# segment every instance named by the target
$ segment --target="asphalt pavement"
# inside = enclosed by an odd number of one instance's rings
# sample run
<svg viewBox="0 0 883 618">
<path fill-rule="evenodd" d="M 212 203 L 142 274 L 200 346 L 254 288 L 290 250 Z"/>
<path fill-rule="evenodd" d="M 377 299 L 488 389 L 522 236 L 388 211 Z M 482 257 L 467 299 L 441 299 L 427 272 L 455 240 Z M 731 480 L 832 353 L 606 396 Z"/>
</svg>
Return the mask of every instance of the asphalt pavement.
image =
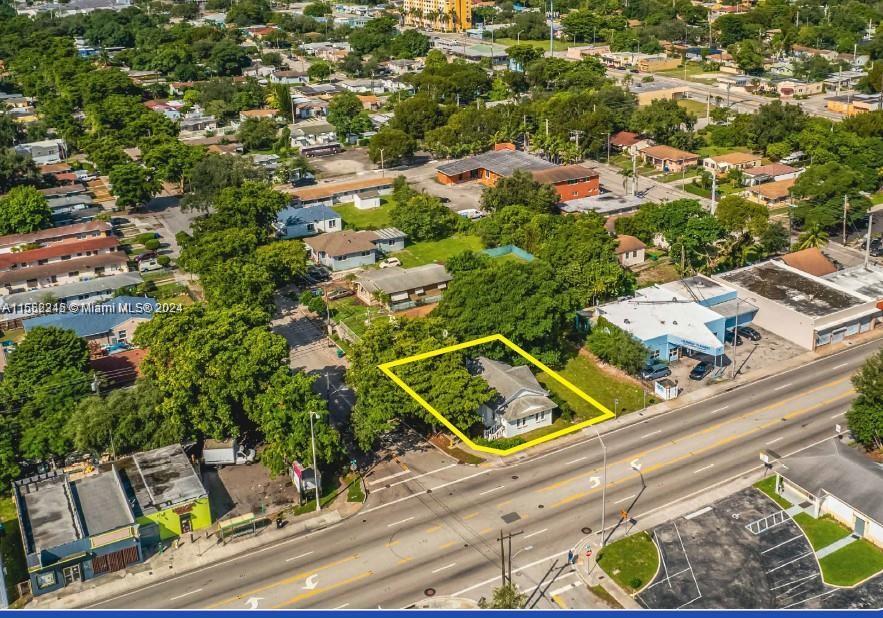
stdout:
<svg viewBox="0 0 883 618">
<path fill-rule="evenodd" d="M 571 567 L 561 568 L 569 548 L 599 545 L 603 504 L 605 537 L 616 538 L 630 527 L 658 514 L 677 515 L 678 502 L 708 494 L 712 489 L 735 479 L 753 480 L 761 476 L 759 453 L 763 448 L 783 456 L 831 437 L 854 396 L 849 377 L 883 343 L 874 341 L 679 409 L 604 433 L 608 466 L 605 476 L 601 443 L 590 429 L 583 440 L 505 467 L 452 465 L 440 461 L 426 469 L 410 466 L 383 478 L 367 478 L 370 495 L 363 511 L 335 526 L 265 548 L 96 604 L 102 608 L 403 608 L 431 595 L 450 595 L 475 599 L 488 595 L 500 579 L 499 533 L 522 533 L 513 540 L 513 572 L 520 589 L 530 591 L 542 583 L 536 607 L 554 607 L 550 592 L 567 586 L 577 576 Z M 549 571 L 556 575 L 553 582 L 542 579 Z"/>
</svg>

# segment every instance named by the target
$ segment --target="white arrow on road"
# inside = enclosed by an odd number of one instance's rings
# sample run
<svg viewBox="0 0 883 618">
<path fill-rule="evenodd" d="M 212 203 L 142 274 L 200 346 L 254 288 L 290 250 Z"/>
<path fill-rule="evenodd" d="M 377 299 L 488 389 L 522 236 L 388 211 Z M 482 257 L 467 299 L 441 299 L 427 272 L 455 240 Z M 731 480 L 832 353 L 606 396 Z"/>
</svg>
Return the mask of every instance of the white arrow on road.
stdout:
<svg viewBox="0 0 883 618">
<path fill-rule="evenodd" d="M 600 477 L 594 476 L 589 479 L 592 489 L 597 488 L 600 484 L 601 482 L 599 478 Z"/>
<path fill-rule="evenodd" d="M 311 574 L 306 580 L 303 589 L 308 590 L 312 590 L 316 588 L 318 584 L 318 574 Z"/>
<path fill-rule="evenodd" d="M 639 472 L 642 466 L 638 459 L 635 459 L 630 462 L 630 467 L 634 470 Z"/>
<path fill-rule="evenodd" d="M 251 597 L 247 599 L 246 604 L 248 608 L 254 610 L 258 609 L 259 601 L 263 599 L 262 597 Z"/>
</svg>

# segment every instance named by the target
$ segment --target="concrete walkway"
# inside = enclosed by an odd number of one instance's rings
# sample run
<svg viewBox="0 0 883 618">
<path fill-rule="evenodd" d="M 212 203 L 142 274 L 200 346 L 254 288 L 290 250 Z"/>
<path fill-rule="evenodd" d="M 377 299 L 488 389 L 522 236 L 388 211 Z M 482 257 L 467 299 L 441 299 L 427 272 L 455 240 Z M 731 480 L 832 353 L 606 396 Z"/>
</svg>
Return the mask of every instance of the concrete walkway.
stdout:
<svg viewBox="0 0 883 618">
<path fill-rule="evenodd" d="M 821 559 L 858 540 L 856 537 L 851 534 L 825 547 L 816 552 L 817 559 Z"/>
</svg>

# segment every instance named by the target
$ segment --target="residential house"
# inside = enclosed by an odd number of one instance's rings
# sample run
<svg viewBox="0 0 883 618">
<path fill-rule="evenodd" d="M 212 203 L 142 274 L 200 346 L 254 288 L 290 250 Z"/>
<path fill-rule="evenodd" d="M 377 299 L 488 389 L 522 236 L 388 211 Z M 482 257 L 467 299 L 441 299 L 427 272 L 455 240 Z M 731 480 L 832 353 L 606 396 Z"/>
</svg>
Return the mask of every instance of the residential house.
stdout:
<svg viewBox="0 0 883 618">
<path fill-rule="evenodd" d="M 621 131 L 610 136 L 609 144 L 612 149 L 630 156 L 637 156 L 641 149 L 654 145 L 655 143 L 652 139 L 642 136 L 636 133 L 625 131 Z"/>
<path fill-rule="evenodd" d="M 385 92 L 382 80 L 367 78 L 352 78 L 340 81 L 340 86 L 346 90 L 358 94 L 370 94 L 379 95 Z"/>
<path fill-rule="evenodd" d="M 124 568 L 143 559 L 136 516 L 127 498 L 119 472 L 114 464 L 110 464 L 105 471 L 74 478 L 58 470 L 13 482 L 13 494 L 32 595 L 38 596 Z"/>
<path fill-rule="evenodd" d="M 777 80 L 773 81 L 773 85 L 781 98 L 788 99 L 795 97 L 806 97 L 818 94 L 824 93 L 824 86 L 823 82 L 809 82 L 801 80 L 791 79 L 785 79 L 783 80 Z"/>
<path fill-rule="evenodd" d="M 689 86 L 666 82 L 661 81 L 645 82 L 635 80 L 630 83 L 628 87 L 629 92 L 634 95 L 639 106 L 646 106 L 657 100 L 679 100 L 688 98 L 689 94 Z"/>
<path fill-rule="evenodd" d="M 413 73 L 422 70 L 424 63 L 423 59 L 396 59 L 383 62 L 380 66 L 384 68 L 393 75 L 397 76 L 401 76 L 408 73 Z"/>
<path fill-rule="evenodd" d="M 339 214 L 323 204 L 318 204 L 313 206 L 299 207 L 289 206 L 278 213 L 274 225 L 280 237 L 286 239 L 301 238 L 323 232 L 334 232 L 342 229 L 342 221 Z"/>
<path fill-rule="evenodd" d="M 303 240 L 309 250 L 311 259 L 315 262 L 326 266 L 335 272 L 370 265 L 376 263 L 377 248 L 374 243 L 378 236 L 372 231 L 353 231 L 348 230 L 322 234 Z"/>
<path fill-rule="evenodd" d="M 323 117 L 327 116 L 329 104 L 329 101 L 321 98 L 304 96 L 299 94 L 292 95 L 292 101 L 294 105 L 296 119 L 307 119 Z"/>
<path fill-rule="evenodd" d="M 304 187 L 283 188 L 282 190 L 292 195 L 294 204 L 302 206 L 321 204 L 328 206 L 353 200 L 355 195 L 375 189 L 381 196 L 391 194 L 395 178 L 388 176 L 384 177 L 365 177 L 347 181 L 325 183 Z"/>
<path fill-rule="evenodd" d="M 36 289 L 43 289 L 48 291 L 54 286 L 109 274 L 122 273 L 128 271 L 127 256 L 122 252 L 115 251 L 86 257 L 32 266 L 28 268 L 11 270 L 0 272 L 0 296 Z"/>
<path fill-rule="evenodd" d="M 639 153 L 644 163 L 652 165 L 658 170 L 668 172 L 679 172 L 689 167 L 694 167 L 698 164 L 699 156 L 695 154 L 672 147 L 663 145 L 657 145 L 641 149 Z"/>
<path fill-rule="evenodd" d="M 204 132 L 218 130 L 217 120 L 214 116 L 204 114 L 200 111 L 194 109 L 181 117 L 179 120 L 179 127 L 182 132 Z"/>
<path fill-rule="evenodd" d="M 118 239 L 114 236 L 99 236 L 78 240 L 74 240 L 16 252 L 0 253 L 0 272 L 28 269 L 35 266 L 55 263 L 119 251 L 120 247 Z"/>
<path fill-rule="evenodd" d="M 151 319 L 156 311 L 157 303 L 154 299 L 145 297 L 119 296 L 106 303 L 94 306 L 89 310 L 76 313 L 53 313 L 23 320 L 23 327 L 26 332 L 38 327 L 54 327 L 73 331 L 88 342 L 95 342 L 101 345 L 107 345 L 130 342 L 138 325 Z"/>
<path fill-rule="evenodd" d="M 309 83 L 308 73 L 304 71 L 276 69 L 270 76 L 270 81 L 273 83 L 279 83 L 289 85 L 301 85 Z"/>
<path fill-rule="evenodd" d="M 599 195 L 600 191 L 600 174 L 594 169 L 582 164 L 559 166 L 551 168 L 530 172 L 535 181 L 553 186 L 558 194 L 561 202 L 565 201 L 584 198 Z"/>
<path fill-rule="evenodd" d="M 732 170 L 737 169 L 741 171 L 760 166 L 762 162 L 762 157 L 751 153 L 737 152 L 732 152 L 724 154 L 708 157 L 703 160 L 703 168 L 708 171 L 718 176 L 724 176 Z"/>
<path fill-rule="evenodd" d="M 837 272 L 837 267 L 816 247 L 809 248 L 785 254 L 780 259 L 788 266 L 817 277 L 822 277 Z"/>
<path fill-rule="evenodd" d="M 804 507 L 813 517 L 830 516 L 849 528 L 856 539 L 864 539 L 883 548 L 883 473 L 880 466 L 856 448 L 836 439 L 829 439 L 798 453 L 779 459 L 775 466 L 776 478 L 776 492 L 791 503 Z"/>
<path fill-rule="evenodd" d="M 399 229 L 391 227 L 372 230 L 376 237 L 374 244 L 380 253 L 385 254 L 393 253 L 404 249 L 407 235 Z"/>
<path fill-rule="evenodd" d="M 367 95 L 363 94 L 357 95 L 357 96 L 362 104 L 363 108 L 370 111 L 374 111 L 379 110 L 382 106 L 382 102 L 378 96 L 371 94 Z"/>
<path fill-rule="evenodd" d="M 53 218 L 57 218 L 63 215 L 69 215 L 76 212 L 94 208 L 95 204 L 91 195 L 84 193 L 79 193 L 71 195 L 48 197 L 47 204 Z"/>
<path fill-rule="evenodd" d="M 38 165 L 58 163 L 65 159 L 67 150 L 66 143 L 61 139 L 49 139 L 45 140 L 24 143 L 15 145 L 14 149 L 19 153 L 28 156 Z"/>
<path fill-rule="evenodd" d="M 681 64 L 681 59 L 678 57 L 669 57 L 664 54 L 658 54 L 638 59 L 636 67 L 640 72 L 645 72 L 649 73 L 670 70 L 678 68 Z"/>
<path fill-rule="evenodd" d="M 368 305 L 384 305 L 388 310 L 398 311 L 439 301 L 452 278 L 442 264 L 427 264 L 412 268 L 391 267 L 383 269 L 366 271 L 356 278 L 356 296 Z"/>
<path fill-rule="evenodd" d="M 494 186 L 500 178 L 512 176 L 518 170 L 532 172 L 551 169 L 558 166 L 526 152 L 516 150 L 510 145 L 498 144 L 495 150 L 483 153 L 441 165 L 437 169 L 436 179 L 442 184 L 451 185 L 476 180 L 487 186 Z"/>
<path fill-rule="evenodd" d="M 841 90 L 848 90 L 856 88 L 861 81 L 866 77 L 866 71 L 841 71 L 830 75 L 823 81 L 826 91 L 833 91 L 839 94 Z"/>
<path fill-rule="evenodd" d="M 28 233 L 0 236 L 0 255 L 31 246 L 43 246 L 86 239 L 111 236 L 113 228 L 111 224 L 103 221 L 92 221 L 92 222 L 49 228 Z"/>
<path fill-rule="evenodd" d="M 291 146 L 295 148 L 304 148 L 308 147 L 334 144 L 338 143 L 337 135 L 335 127 L 329 123 L 322 121 L 312 121 L 308 122 L 291 124 Z"/>
<path fill-rule="evenodd" d="M 269 119 L 274 120 L 279 117 L 279 110 L 270 108 L 262 108 L 260 109 L 240 110 L 239 117 L 240 122 L 250 119 L 255 119 L 259 120 L 264 119 Z"/>
<path fill-rule="evenodd" d="M 617 235 L 617 246 L 614 252 L 620 264 L 624 267 L 628 267 L 643 264 L 645 260 L 646 245 L 639 239 L 633 236 L 627 235 Z"/>
<path fill-rule="evenodd" d="M 747 186 L 751 186 L 769 182 L 774 182 L 783 180 L 796 179 L 803 170 L 779 163 L 773 163 L 766 165 L 762 165 L 743 170 L 743 184 Z"/>
<path fill-rule="evenodd" d="M 795 179 L 790 179 L 760 184 L 752 186 L 742 192 L 742 195 L 751 201 L 771 207 L 786 205 L 790 205 L 792 201 L 790 194 L 791 189 L 795 183 Z"/>
<path fill-rule="evenodd" d="M 366 210 L 380 207 L 381 203 L 381 199 L 380 192 L 376 190 L 368 190 L 355 194 L 353 197 L 353 204 L 356 209 L 362 210 Z"/>
<path fill-rule="evenodd" d="M 476 359 L 477 372 L 496 393 L 487 403 L 481 405 L 479 409 L 485 428 L 485 437 L 489 439 L 504 438 L 511 438 L 535 429 L 552 424 L 554 411 L 557 407 L 547 391 L 541 387 L 529 366 L 525 365 L 514 367 L 505 363 L 481 356 Z"/>
</svg>

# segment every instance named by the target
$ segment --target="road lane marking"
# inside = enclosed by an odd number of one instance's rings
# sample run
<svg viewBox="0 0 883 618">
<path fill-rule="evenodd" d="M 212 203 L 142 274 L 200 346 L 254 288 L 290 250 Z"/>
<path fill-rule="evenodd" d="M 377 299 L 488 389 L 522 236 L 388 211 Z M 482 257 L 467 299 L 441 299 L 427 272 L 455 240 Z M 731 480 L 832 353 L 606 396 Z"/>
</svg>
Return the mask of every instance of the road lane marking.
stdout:
<svg viewBox="0 0 883 618">
<path fill-rule="evenodd" d="M 355 576 L 344 580 L 323 588 L 317 588 L 303 593 L 289 599 L 278 605 L 274 606 L 274 610 L 289 606 L 322 593 L 327 592 L 373 575 L 373 571 L 367 571 Z"/>
<path fill-rule="evenodd" d="M 512 501 L 513 500 L 509 499 L 507 500 L 506 500 L 497 504 L 496 506 L 497 508 L 501 508 L 511 503 Z"/>
<path fill-rule="evenodd" d="M 771 445 L 780 441 L 785 438 L 782 436 L 781 436 L 767 442 L 766 441 L 766 445 Z"/>
<path fill-rule="evenodd" d="M 449 564 L 431 571 L 432 574 L 435 574 L 450 568 L 452 568 L 457 564 L 455 563 L 451 563 Z"/>
<path fill-rule="evenodd" d="M 446 549 L 455 545 L 459 542 L 457 541 L 452 541 L 440 546 L 439 549 Z"/>
<path fill-rule="evenodd" d="M 384 545 L 388 548 L 392 547 L 400 543 L 400 540 L 396 540 L 394 541 L 389 542 Z"/>
<path fill-rule="evenodd" d="M 292 576 L 281 579 L 259 587 L 245 591 L 241 593 L 214 603 L 206 607 L 206 609 L 211 609 L 236 601 L 251 597 L 268 590 L 304 579 L 314 574 L 328 569 L 354 560 L 359 557 L 357 553 L 348 557 L 308 570 L 302 571 Z"/>
<path fill-rule="evenodd" d="M 481 513 L 477 512 L 473 512 L 466 515 L 462 518 L 463 521 L 467 521 L 476 517 Z"/>
<path fill-rule="evenodd" d="M 568 607 L 560 597 L 553 593 L 552 598 L 552 599 L 560 608 L 564 609 L 568 609 Z"/>
<path fill-rule="evenodd" d="M 479 493 L 478 495 L 481 496 L 491 493 L 500 489 L 505 488 L 503 487 L 505 486 L 501 485 L 496 487 Z"/>
<path fill-rule="evenodd" d="M 487 584 L 499 581 L 500 576 L 498 574 L 493 577 L 477 583 L 454 593 L 452 596 L 457 597 L 461 596 L 464 594 L 487 585 Z M 550 555 L 518 568 L 513 569 L 513 573 L 519 573 L 554 558 L 564 555 L 564 551 L 559 551 Z M 558 578 L 560 581 L 564 576 Z"/>
<path fill-rule="evenodd" d="M 391 527 L 399 525 L 415 519 L 416 516 L 412 516 L 405 519 L 395 522 L 389 524 L 388 523 L 386 527 Z"/>
<path fill-rule="evenodd" d="M 635 498 L 634 494 L 616 501 L 612 504 L 619 504 Z"/>
<path fill-rule="evenodd" d="M 405 557 L 404 557 L 398 561 L 397 565 L 402 565 L 413 560 L 413 558 L 409 556 Z"/>
<path fill-rule="evenodd" d="M 847 362 L 844 362 L 833 367 L 832 370 L 835 370 L 846 366 L 850 363 Z"/>
<path fill-rule="evenodd" d="M 588 458 L 588 456 L 584 456 L 582 457 L 581 457 L 571 461 L 565 463 L 565 465 L 570 465 L 584 460 Z"/>
<path fill-rule="evenodd" d="M 345 603 L 333 609 L 337 610 L 344 609 L 350 605 L 349 603 Z"/>
<path fill-rule="evenodd" d="M 730 407 L 729 404 L 728 404 L 714 410 L 710 411 L 710 414 L 713 414 L 724 410 L 729 408 Z"/>
<path fill-rule="evenodd" d="M 411 476 L 405 479 L 390 484 L 389 487 L 390 488 L 422 478 L 450 468 L 459 465 L 456 463 L 452 463 L 448 465 L 438 468 L 434 470 L 417 475 Z M 374 493 L 387 489 L 387 487 L 385 486 L 374 490 Z"/>
<path fill-rule="evenodd" d="M 647 438 L 654 435 L 658 434 L 662 432 L 662 428 L 658 430 L 641 436 L 641 439 Z"/>
<path fill-rule="evenodd" d="M 555 590 L 551 591 L 550 595 L 554 598 L 554 597 L 570 590 L 577 586 L 577 582 L 573 582 Z"/>
<path fill-rule="evenodd" d="M 399 477 L 410 473 L 410 470 L 405 470 L 383 477 L 368 482 L 369 485 L 375 485 L 391 479 Z"/>
<path fill-rule="evenodd" d="M 544 529 L 525 535 L 524 539 L 530 538 L 537 535 L 542 534 L 548 531 L 548 528 L 544 528 Z"/>
<path fill-rule="evenodd" d="M 772 389 L 773 391 L 777 391 L 782 390 L 791 386 L 792 386 L 792 382 L 790 382 L 783 385 L 781 385 Z"/>
<path fill-rule="evenodd" d="M 173 601 L 174 601 L 188 596 L 194 594 L 201 592 L 204 588 L 199 588 L 194 590 L 172 597 L 168 600 Z"/>
<path fill-rule="evenodd" d="M 684 516 L 684 519 L 691 520 L 712 510 L 712 506 L 707 506 L 689 514 Z"/>
<path fill-rule="evenodd" d="M 440 525 L 438 525 L 425 529 L 424 533 L 429 534 L 433 533 L 442 529 L 444 527 Z"/>
<path fill-rule="evenodd" d="M 382 509 L 387 508 L 396 504 L 418 497 L 422 497 L 425 493 L 421 492 L 402 497 L 380 505 L 361 511 L 363 515 Z M 492 469 L 486 469 L 463 478 L 447 482 L 432 488 L 433 491 L 466 481 L 481 475 L 488 474 Z"/>
<path fill-rule="evenodd" d="M 493 531 L 493 528 L 486 528 L 480 531 L 479 530 L 479 535 L 482 536 L 488 533 Z"/>
<path fill-rule="evenodd" d="M 845 415 L 845 412 L 840 412 L 840 413 L 833 415 L 829 418 L 834 419 L 835 419 Z"/>
<path fill-rule="evenodd" d="M 298 559 L 303 558 L 310 555 L 314 553 L 314 551 L 310 551 L 291 558 L 286 559 L 285 562 L 291 562 Z"/>
</svg>

